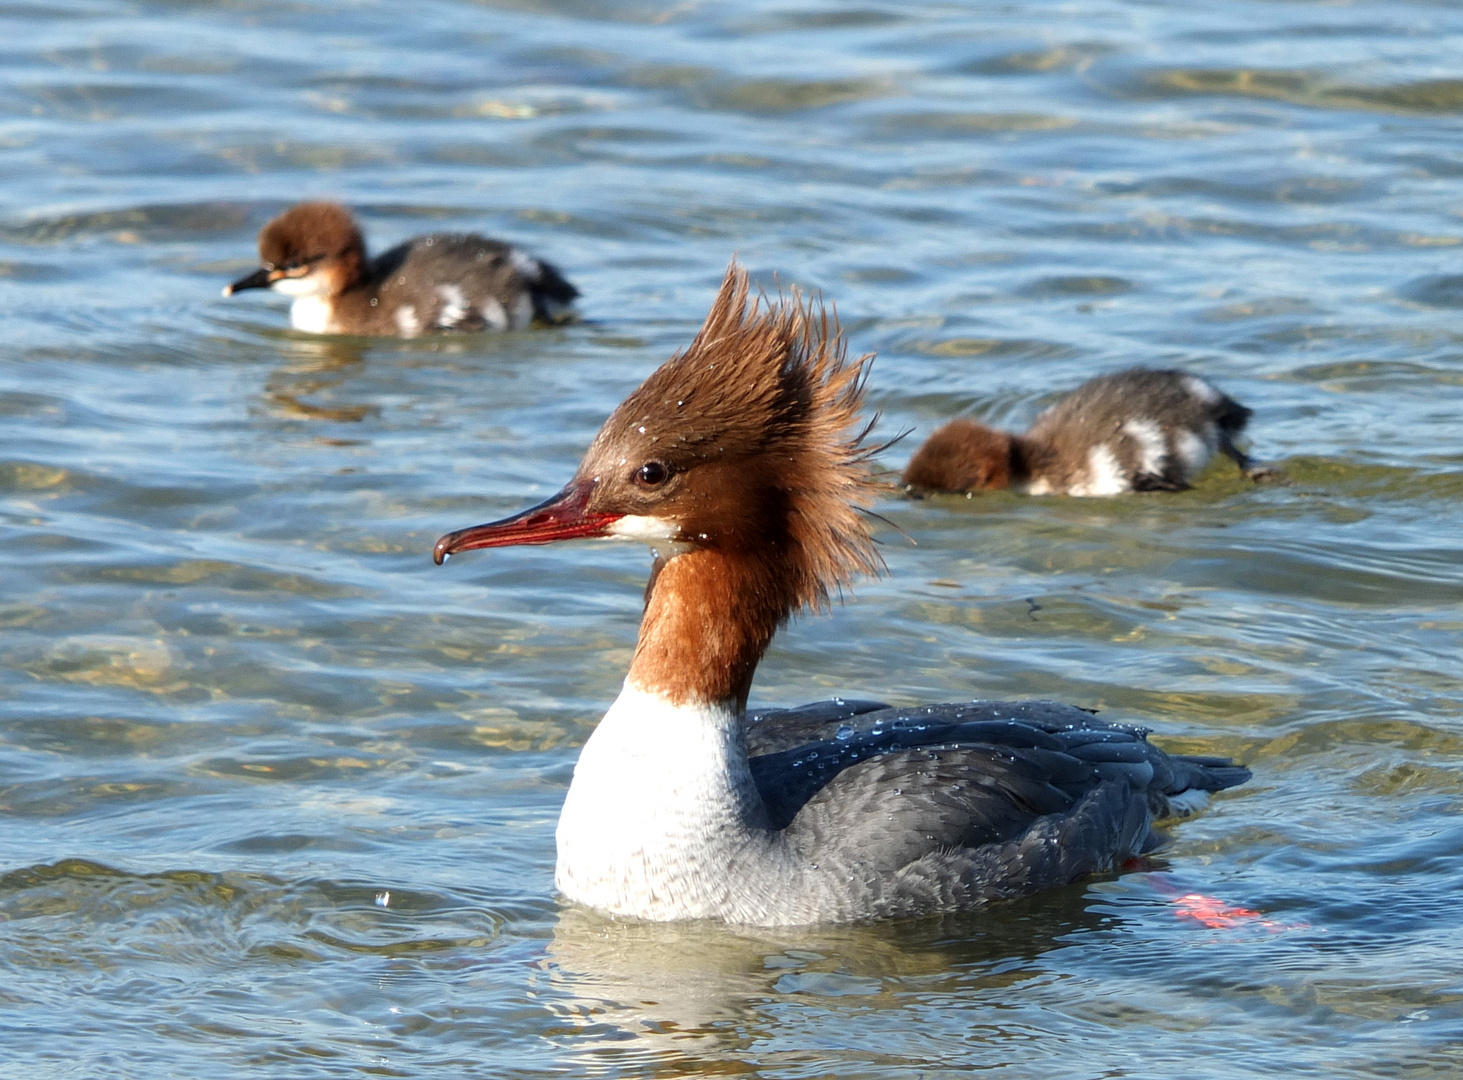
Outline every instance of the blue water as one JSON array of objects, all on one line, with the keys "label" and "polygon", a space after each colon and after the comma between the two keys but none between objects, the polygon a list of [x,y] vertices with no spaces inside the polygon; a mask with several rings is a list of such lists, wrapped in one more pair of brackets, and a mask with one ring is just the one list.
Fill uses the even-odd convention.
[{"label": "blue water", "polygon": [[[719,2],[95,3],[0,6],[0,657],[0,1077],[297,1078],[350,1076],[1165,1077],[1445,1077],[1463,1074],[1463,685],[1459,665],[1463,591],[1463,149],[1463,9],[1443,3],[915,3]],[[1146,866],[961,918],[852,928],[771,932],[617,923],[561,904],[552,892],[553,827],[577,752],[627,668],[648,560],[636,547],[584,543],[429,561],[438,534],[522,508],[559,488],[611,407],[694,332],[733,253],[765,284],[818,289],[837,304],[854,350],[878,352],[870,392],[884,431],[916,430],[882,460],[898,470],[923,433],[955,414],[1020,428],[1058,394],[1096,373],[1140,362],[1202,372],[1255,410],[1251,448],[1286,480],[1254,487],[1221,463],[1192,492],[1097,501],[990,497],[885,503],[887,576],[781,635],[759,674],[754,701],[790,704],[840,692],[904,702],[982,697],[1056,697],[1151,726],[1170,749],[1238,755],[1255,770]],[[559,264],[584,293],[581,322],[558,331],[406,341],[308,337],[289,331],[281,298],[218,291],[255,265],[254,233],[274,212],[307,195],[349,202],[378,249],[425,230],[476,230],[509,239]]]}]

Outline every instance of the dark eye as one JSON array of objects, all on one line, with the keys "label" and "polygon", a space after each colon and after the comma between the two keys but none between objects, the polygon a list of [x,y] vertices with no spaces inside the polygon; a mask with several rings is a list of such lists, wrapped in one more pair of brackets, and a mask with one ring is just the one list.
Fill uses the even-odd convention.
[{"label": "dark eye", "polygon": [[655,487],[665,482],[669,476],[669,471],[666,466],[661,463],[653,461],[642,465],[635,475],[636,482],[647,487]]}]

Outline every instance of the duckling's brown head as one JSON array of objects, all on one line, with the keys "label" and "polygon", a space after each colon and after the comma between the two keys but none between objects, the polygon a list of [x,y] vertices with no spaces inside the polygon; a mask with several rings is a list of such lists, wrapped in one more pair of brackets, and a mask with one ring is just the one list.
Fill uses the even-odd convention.
[{"label": "duckling's brown head", "polygon": [[294,206],[265,225],[258,236],[261,269],[225,287],[224,296],[252,288],[271,288],[289,295],[336,294],[353,284],[364,271],[366,252],[361,232],[349,211],[333,202],[308,202]]},{"label": "duckling's brown head", "polygon": [[910,460],[903,475],[904,486],[917,492],[966,492],[1009,487],[1012,481],[1013,436],[964,418],[951,421],[935,431]]}]

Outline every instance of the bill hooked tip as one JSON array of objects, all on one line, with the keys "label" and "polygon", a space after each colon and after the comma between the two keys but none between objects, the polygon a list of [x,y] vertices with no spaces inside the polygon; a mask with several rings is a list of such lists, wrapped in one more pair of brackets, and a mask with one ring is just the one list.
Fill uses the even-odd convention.
[{"label": "bill hooked tip", "polygon": [[451,543],[456,534],[449,534],[440,538],[435,544],[432,557],[435,564],[440,566],[450,558],[452,553],[450,549]]}]

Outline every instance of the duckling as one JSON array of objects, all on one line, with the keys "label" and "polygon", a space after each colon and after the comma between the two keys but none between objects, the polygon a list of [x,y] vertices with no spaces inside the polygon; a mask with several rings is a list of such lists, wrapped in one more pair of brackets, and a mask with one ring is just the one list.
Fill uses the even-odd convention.
[{"label": "duckling", "polygon": [[289,319],[295,329],[307,332],[411,337],[441,331],[506,331],[566,321],[578,292],[552,265],[506,243],[473,234],[434,234],[411,239],[369,259],[361,231],[347,208],[331,202],[308,202],[294,206],[265,225],[258,239],[262,268],[224,287],[224,297],[252,288],[269,288],[294,298]]},{"label": "duckling", "polygon": [[903,475],[903,484],[911,491],[971,492],[984,489],[1011,488],[1032,495],[1110,496],[1136,491],[1177,491],[1187,489],[1217,451],[1232,459],[1252,480],[1272,477],[1273,470],[1257,465],[1233,443],[1253,413],[1205,379],[1182,371],[1135,368],[1091,379],[1041,414],[1024,435],[999,431],[969,419],[955,419],[936,430],[912,457]]}]

